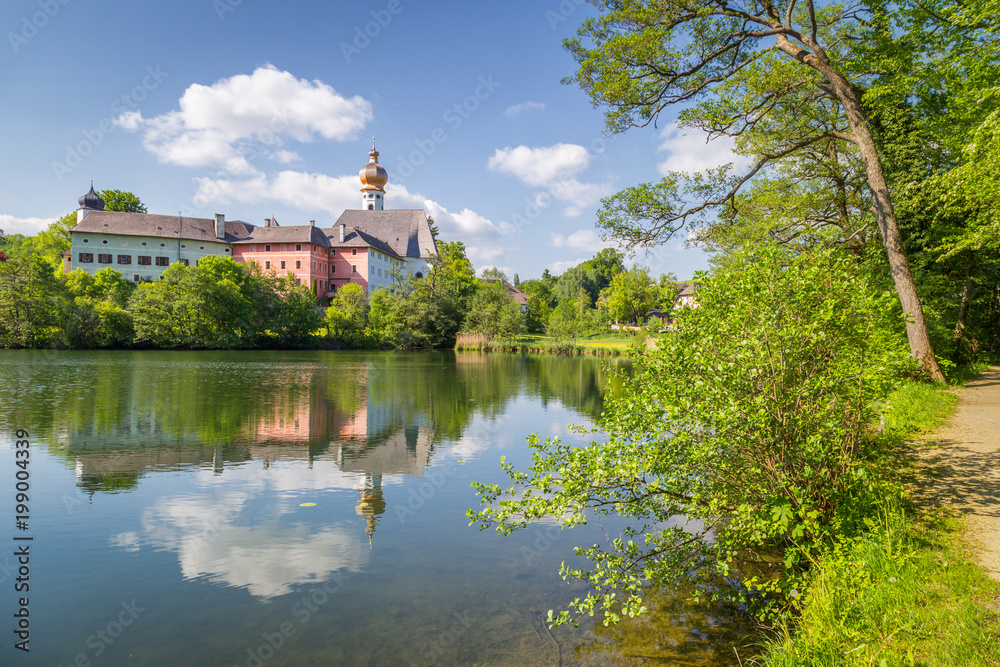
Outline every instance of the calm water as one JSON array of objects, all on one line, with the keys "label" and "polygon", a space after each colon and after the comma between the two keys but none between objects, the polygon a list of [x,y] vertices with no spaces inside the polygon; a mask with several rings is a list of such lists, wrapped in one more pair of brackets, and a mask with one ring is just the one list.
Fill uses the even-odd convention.
[{"label": "calm water", "polygon": [[[608,630],[598,622],[547,631],[544,617],[587,589],[559,578],[559,562],[573,559],[572,546],[607,539],[597,523],[567,532],[544,524],[507,539],[469,527],[463,512],[477,503],[470,481],[505,482],[497,462],[502,454],[524,469],[529,461],[525,437],[533,432],[573,439],[566,426],[593,423],[624,367],[604,359],[462,353],[206,352],[94,352],[0,351],[0,557],[1,665],[414,665],[733,664],[737,628],[685,606],[683,594],[653,596],[662,613]],[[30,523],[27,531],[14,528],[15,437],[18,427],[30,431]],[[30,593],[15,593],[14,544],[14,536],[30,536]],[[16,598],[29,596],[30,654],[13,649]]]}]

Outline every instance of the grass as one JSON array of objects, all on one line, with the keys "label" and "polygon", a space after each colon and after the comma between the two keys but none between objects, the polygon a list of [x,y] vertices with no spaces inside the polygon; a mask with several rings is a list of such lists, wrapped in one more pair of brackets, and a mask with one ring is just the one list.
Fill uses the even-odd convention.
[{"label": "grass", "polygon": [[778,640],[770,646],[763,662],[770,667],[784,667],[793,665],[838,666],[995,666],[1000,664],[1000,643],[998,639],[1000,584],[988,578],[980,567],[971,562],[967,546],[962,541],[962,522],[940,512],[927,512],[916,519],[907,517],[898,506],[889,509],[863,536],[849,542],[821,565],[805,598],[801,616],[792,633],[786,626]]},{"label": "grass", "polygon": [[[1000,666],[1000,583],[990,579],[976,563],[965,540],[963,521],[942,508],[915,508],[903,495],[898,499],[886,499],[881,516],[868,518],[866,531],[836,546],[816,569],[808,592],[804,595],[799,616],[767,644],[760,662],[769,667],[784,667],[792,665],[843,666]],[[904,439],[936,428],[953,412],[958,398],[945,386],[908,382],[888,396],[885,423],[888,438]],[[984,369],[985,365],[952,372],[953,383],[963,382]]]},{"label": "grass", "polygon": [[[635,335],[612,333],[603,333],[572,339],[558,339],[553,337],[538,335],[528,335],[520,336],[513,340],[487,340],[485,336],[474,334],[459,334],[455,348],[457,350],[496,351],[543,353],[615,355],[627,355],[635,343],[644,339]],[[638,336],[645,336],[641,331]]]}]

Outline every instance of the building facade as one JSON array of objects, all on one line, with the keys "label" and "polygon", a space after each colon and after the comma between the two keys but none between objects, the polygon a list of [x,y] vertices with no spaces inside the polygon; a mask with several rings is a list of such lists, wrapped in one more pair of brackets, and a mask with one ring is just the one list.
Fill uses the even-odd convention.
[{"label": "building facade", "polygon": [[384,210],[385,185],[389,179],[373,145],[369,163],[360,171],[362,209],[345,211],[333,226],[324,228],[315,224],[282,226],[269,217],[261,227],[241,221],[227,221],[222,213],[211,219],[104,211],[104,203],[92,188],[80,199],[76,226],[70,231],[71,247],[63,266],[67,271],[81,269],[93,274],[109,265],[134,282],[158,280],[167,267],[177,262],[194,267],[206,256],[229,256],[239,262],[256,264],[262,271],[273,271],[280,276],[291,274],[315,293],[319,303],[325,305],[341,286],[353,282],[363,287],[368,295],[379,288],[394,289],[394,277],[426,276],[431,256],[437,248],[424,210]]}]

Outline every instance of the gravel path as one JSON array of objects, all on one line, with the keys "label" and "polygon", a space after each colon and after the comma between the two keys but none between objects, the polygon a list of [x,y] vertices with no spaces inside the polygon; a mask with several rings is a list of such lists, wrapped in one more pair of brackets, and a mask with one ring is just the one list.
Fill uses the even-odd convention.
[{"label": "gravel path", "polygon": [[933,502],[943,502],[951,505],[966,515],[969,537],[977,543],[981,563],[993,579],[1000,580],[1000,367],[993,367],[959,390],[960,401],[956,412],[947,424],[929,436],[920,457],[931,468],[920,495]]}]

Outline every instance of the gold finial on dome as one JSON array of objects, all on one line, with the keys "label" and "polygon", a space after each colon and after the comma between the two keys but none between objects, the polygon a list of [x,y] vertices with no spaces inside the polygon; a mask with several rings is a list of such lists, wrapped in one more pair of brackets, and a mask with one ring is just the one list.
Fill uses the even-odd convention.
[{"label": "gold finial on dome", "polygon": [[359,177],[363,185],[362,191],[366,191],[375,190],[384,193],[384,187],[388,180],[387,171],[378,162],[379,153],[375,147],[375,139],[373,136],[373,142],[371,151],[369,152],[370,162],[361,169],[359,173]]}]

